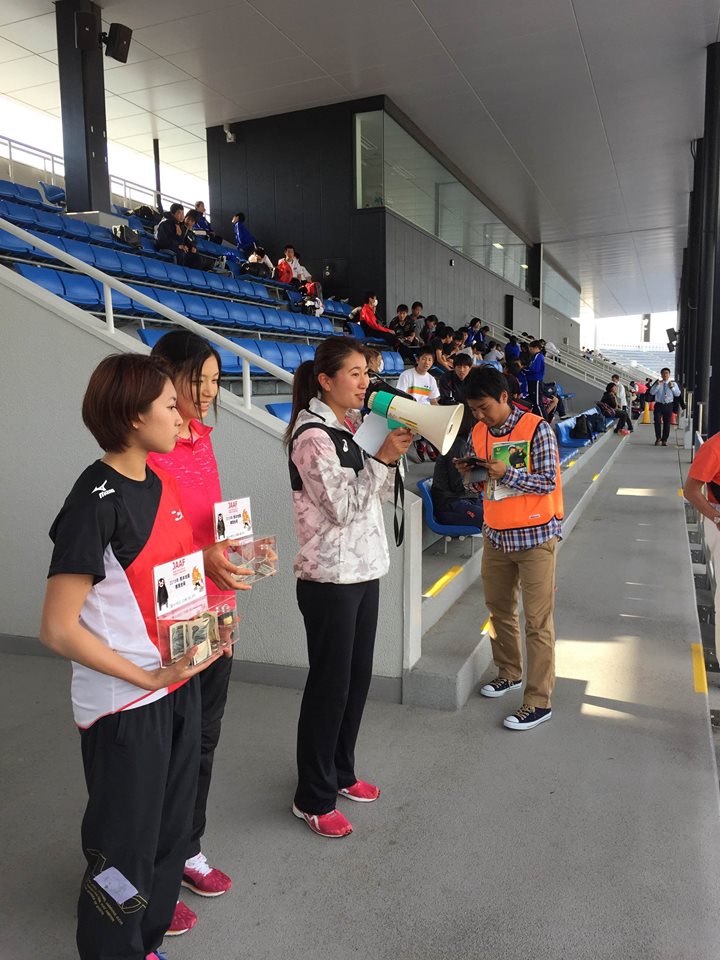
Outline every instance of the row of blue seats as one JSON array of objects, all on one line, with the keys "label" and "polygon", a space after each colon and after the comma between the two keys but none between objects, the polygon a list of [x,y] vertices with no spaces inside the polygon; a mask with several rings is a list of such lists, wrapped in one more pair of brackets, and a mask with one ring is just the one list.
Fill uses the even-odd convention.
[{"label": "row of blue seats", "polygon": [[0,198],[18,202],[42,209],[56,212],[61,209],[44,201],[40,191],[32,187],[6,180],[0,180]]},{"label": "row of blue seats", "polygon": [[[323,305],[325,314],[344,320],[349,316],[352,309],[350,305],[346,303],[329,299],[323,299]],[[304,295],[286,285],[282,285],[285,287],[287,298],[291,305],[291,309],[299,309],[302,300]]]},{"label": "row of blue seats", "polygon": [[[598,413],[598,409],[594,407],[572,417],[567,417],[560,421],[555,426],[555,430],[559,447],[571,449],[576,449],[587,446],[592,442],[590,439],[576,439],[570,436],[570,432],[576,424],[577,416],[585,415],[590,416],[594,415]],[[605,417],[606,428],[615,421],[610,418]]]},{"label": "row of blue seats", "polygon": [[[75,217],[51,212],[0,199],[0,217],[5,219],[47,240],[46,234],[68,238],[78,241],[113,248],[124,251],[135,251],[139,248],[120,242],[108,227],[92,224]],[[141,235],[140,242],[143,255],[164,260],[174,261],[172,254],[167,251],[156,251],[153,239],[145,235]]]},{"label": "row of blue seats", "polygon": [[[131,283],[131,287],[171,309],[200,323],[297,336],[314,337],[330,336],[335,333],[332,323],[328,318],[306,316],[272,308],[186,293],[179,293],[173,290]],[[85,275],[29,264],[18,263],[14,266],[18,273],[52,293],[78,306],[92,310],[100,310],[104,306],[102,284]],[[112,294],[113,309],[119,314],[159,317],[158,313],[113,289]]]}]

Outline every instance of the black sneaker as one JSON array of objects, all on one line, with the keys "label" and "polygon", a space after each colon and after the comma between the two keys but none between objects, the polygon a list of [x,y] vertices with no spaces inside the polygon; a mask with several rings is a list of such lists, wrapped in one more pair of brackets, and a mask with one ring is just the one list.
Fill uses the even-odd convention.
[{"label": "black sneaker", "polygon": [[483,686],[480,690],[481,695],[492,698],[502,697],[511,690],[521,686],[522,680],[511,680],[502,678],[498,678]]},{"label": "black sneaker", "polygon": [[512,715],[505,718],[503,722],[504,726],[512,730],[529,730],[550,719],[552,715],[551,708],[534,707],[524,704],[521,708]]}]

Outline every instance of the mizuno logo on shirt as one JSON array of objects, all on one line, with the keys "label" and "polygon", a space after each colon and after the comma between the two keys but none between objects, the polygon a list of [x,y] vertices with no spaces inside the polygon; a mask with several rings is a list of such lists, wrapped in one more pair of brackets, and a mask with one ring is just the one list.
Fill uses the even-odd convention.
[{"label": "mizuno logo on shirt", "polygon": [[94,488],[92,493],[98,493],[100,499],[108,495],[115,493],[115,488],[106,489],[107,480],[104,480],[101,485]]}]

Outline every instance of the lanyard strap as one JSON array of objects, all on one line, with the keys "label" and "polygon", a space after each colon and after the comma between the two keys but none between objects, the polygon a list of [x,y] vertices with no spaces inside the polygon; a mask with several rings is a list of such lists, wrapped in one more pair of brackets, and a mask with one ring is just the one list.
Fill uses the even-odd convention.
[{"label": "lanyard strap", "polygon": [[403,544],[405,525],[404,505],[405,493],[402,464],[400,459],[395,470],[394,493],[394,531],[396,546],[399,547]]}]

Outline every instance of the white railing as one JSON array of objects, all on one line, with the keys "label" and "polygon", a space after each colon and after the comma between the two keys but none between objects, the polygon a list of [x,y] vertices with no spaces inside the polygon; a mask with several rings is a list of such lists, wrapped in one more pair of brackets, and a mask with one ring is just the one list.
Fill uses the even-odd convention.
[{"label": "white railing", "polygon": [[105,319],[107,330],[112,336],[115,332],[114,316],[111,290],[116,290],[164,318],[197,334],[241,358],[242,362],[242,401],[245,408],[250,410],[252,393],[250,369],[251,363],[278,379],[289,384],[293,383],[293,376],[283,369],[251,351],[239,346],[225,337],[169,308],[129,285],[89,265],[47,242],[0,217],[0,228],[41,250],[78,271],[102,283]]},{"label": "white railing", "polygon": [[[42,175],[38,178],[47,181],[54,185],[58,185],[58,180],[64,180],[65,171],[63,158],[48,151],[0,135],[0,155],[8,160],[10,180],[14,178],[13,167],[14,163],[32,167]],[[124,206],[145,205],[156,206],[156,192],[154,188],[139,184],[112,173],[109,176],[111,194],[123,198]],[[189,202],[167,195],[161,190],[162,201],[165,208],[175,202],[182,203],[187,210],[194,207],[195,202]]]}]

